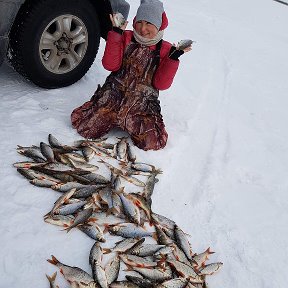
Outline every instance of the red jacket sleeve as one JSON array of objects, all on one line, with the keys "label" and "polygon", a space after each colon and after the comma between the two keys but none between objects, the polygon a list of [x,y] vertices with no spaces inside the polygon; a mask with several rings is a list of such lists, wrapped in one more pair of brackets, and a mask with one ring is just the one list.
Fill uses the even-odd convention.
[{"label": "red jacket sleeve", "polygon": [[124,43],[124,34],[121,35],[121,34],[114,31],[109,31],[108,33],[104,54],[102,59],[102,63],[105,69],[111,71],[115,71],[119,70],[122,64],[123,57]]},{"label": "red jacket sleeve", "polygon": [[160,55],[160,63],[154,75],[153,81],[153,85],[156,89],[161,90],[165,90],[169,88],[172,84],[180,63],[179,60],[174,60],[169,58],[169,52],[172,45],[171,44],[167,42],[163,42]]}]

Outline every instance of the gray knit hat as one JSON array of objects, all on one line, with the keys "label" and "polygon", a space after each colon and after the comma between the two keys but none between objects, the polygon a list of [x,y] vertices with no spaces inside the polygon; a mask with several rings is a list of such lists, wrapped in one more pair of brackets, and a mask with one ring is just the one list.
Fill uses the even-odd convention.
[{"label": "gray knit hat", "polygon": [[135,22],[143,20],[151,23],[156,26],[158,30],[161,26],[162,22],[162,15],[164,11],[163,4],[161,1],[157,0],[141,0],[141,3],[137,11]]},{"label": "gray knit hat", "polygon": [[124,0],[110,0],[111,5],[113,13],[115,13],[120,12],[124,17],[127,20],[129,13],[130,8],[130,4],[128,3]]}]

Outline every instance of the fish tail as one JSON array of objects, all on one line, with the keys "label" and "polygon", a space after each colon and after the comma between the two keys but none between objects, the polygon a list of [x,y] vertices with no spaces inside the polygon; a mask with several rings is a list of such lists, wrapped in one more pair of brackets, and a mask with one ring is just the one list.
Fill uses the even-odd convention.
[{"label": "fish tail", "polygon": [[122,168],[127,167],[127,163],[123,161],[121,161],[119,159],[119,164]]},{"label": "fish tail", "polygon": [[111,227],[115,225],[111,225],[108,223],[103,223],[104,228],[103,233],[106,234],[109,230],[110,226]]},{"label": "fish tail", "polygon": [[55,256],[51,255],[51,258],[53,259],[47,259],[48,262],[52,264],[57,266],[58,263],[60,263]]},{"label": "fish tail", "polygon": [[55,281],[57,274],[57,272],[55,272],[52,276],[48,276],[46,273],[46,276],[49,282],[52,283]]}]

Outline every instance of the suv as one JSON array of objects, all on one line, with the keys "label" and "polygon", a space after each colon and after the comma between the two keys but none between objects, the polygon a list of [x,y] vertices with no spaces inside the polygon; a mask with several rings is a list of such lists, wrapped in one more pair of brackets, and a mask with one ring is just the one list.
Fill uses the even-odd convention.
[{"label": "suv", "polygon": [[[91,66],[97,53],[100,41],[100,37],[106,38],[108,32],[111,28],[111,24],[109,14],[119,6],[128,8],[129,13],[129,4],[124,0],[12,0],[8,1],[4,0],[0,0],[0,64],[2,63],[6,55],[15,70],[40,87],[49,88],[56,88],[70,85],[82,78]],[[127,19],[128,13],[125,14]]]}]

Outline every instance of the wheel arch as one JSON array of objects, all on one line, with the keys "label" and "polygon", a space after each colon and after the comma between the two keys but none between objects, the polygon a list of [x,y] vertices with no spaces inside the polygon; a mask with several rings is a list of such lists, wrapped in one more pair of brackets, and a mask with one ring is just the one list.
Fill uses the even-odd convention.
[{"label": "wheel arch", "polygon": [[110,31],[112,27],[109,15],[110,14],[112,13],[112,9],[111,4],[109,0],[89,0],[95,8],[96,11],[99,19],[101,32],[101,37],[105,39],[106,41],[108,32]]}]

